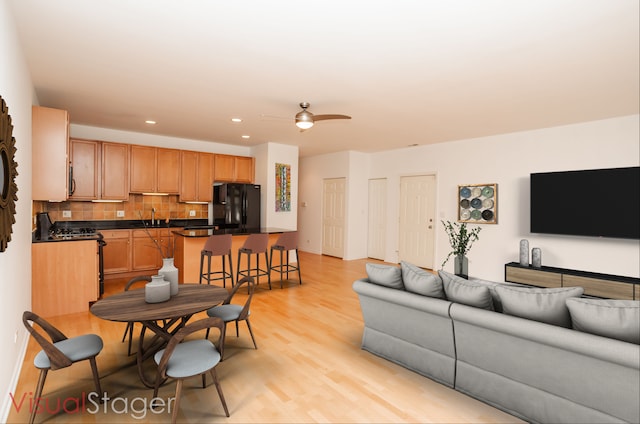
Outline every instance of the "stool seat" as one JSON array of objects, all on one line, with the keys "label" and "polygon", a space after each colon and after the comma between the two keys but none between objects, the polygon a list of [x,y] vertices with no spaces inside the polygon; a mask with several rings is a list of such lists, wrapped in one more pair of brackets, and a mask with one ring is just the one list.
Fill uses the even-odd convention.
[{"label": "stool seat", "polygon": [[[205,281],[210,285],[212,281],[223,280],[223,287],[226,287],[226,279],[230,278],[232,287],[234,284],[233,269],[231,252],[232,242],[232,234],[223,234],[219,235],[212,235],[208,237],[201,252],[200,265],[200,285]],[[212,257],[221,257],[221,270],[211,270],[211,264]],[[204,261],[207,257],[207,269],[204,271]]]},{"label": "stool seat", "polygon": [[[260,276],[266,276],[268,280],[269,289],[271,289],[270,273],[268,268],[269,264],[268,243],[269,235],[265,233],[255,233],[249,235],[238,251],[236,281],[238,281],[244,277],[254,277],[256,284],[259,284],[259,280]],[[266,268],[260,268],[260,255],[265,254],[265,260]],[[241,268],[242,254],[246,255],[247,263],[245,268]],[[255,267],[252,267],[252,255],[255,255]]]}]

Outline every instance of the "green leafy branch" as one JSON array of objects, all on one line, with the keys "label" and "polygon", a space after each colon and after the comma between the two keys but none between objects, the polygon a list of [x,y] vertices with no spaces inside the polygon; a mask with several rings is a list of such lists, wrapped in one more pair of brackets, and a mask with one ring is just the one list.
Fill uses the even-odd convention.
[{"label": "green leafy branch", "polygon": [[446,264],[451,256],[464,256],[469,252],[474,242],[479,239],[479,232],[481,231],[481,227],[476,227],[468,231],[466,222],[461,223],[446,221],[441,221],[448,236],[450,244],[453,250],[449,253],[442,264],[442,268]]}]

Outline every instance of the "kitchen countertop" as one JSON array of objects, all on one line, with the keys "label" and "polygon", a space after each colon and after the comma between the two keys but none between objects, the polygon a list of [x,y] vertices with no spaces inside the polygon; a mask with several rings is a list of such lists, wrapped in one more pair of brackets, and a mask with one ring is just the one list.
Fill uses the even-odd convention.
[{"label": "kitchen countertop", "polygon": [[212,235],[228,234],[237,235],[246,235],[258,233],[267,234],[275,234],[294,231],[295,230],[290,230],[278,228],[228,228],[224,229],[204,228],[191,228],[178,231],[172,231],[172,233],[178,236],[193,238],[204,237],[208,237]]},{"label": "kitchen countertop", "polygon": [[138,220],[101,220],[79,221],[57,221],[53,224],[58,228],[93,228],[97,230],[133,229],[148,228],[174,228],[196,226],[207,226],[207,219],[180,219],[170,220],[168,224],[163,220],[151,226],[151,220]]}]

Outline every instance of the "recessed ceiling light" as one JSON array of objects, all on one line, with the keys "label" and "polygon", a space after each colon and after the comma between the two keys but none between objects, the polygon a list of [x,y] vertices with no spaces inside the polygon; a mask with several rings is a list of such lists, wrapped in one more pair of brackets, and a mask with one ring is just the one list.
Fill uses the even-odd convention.
[{"label": "recessed ceiling light", "polygon": [[248,135],[242,135],[241,137],[245,139],[249,139],[251,137]]},{"label": "recessed ceiling light", "polygon": [[242,119],[240,118],[231,118],[231,121],[237,123],[242,122]]},{"label": "recessed ceiling light", "polygon": [[156,121],[152,120],[146,120],[145,123],[148,124],[152,125],[156,124]]}]

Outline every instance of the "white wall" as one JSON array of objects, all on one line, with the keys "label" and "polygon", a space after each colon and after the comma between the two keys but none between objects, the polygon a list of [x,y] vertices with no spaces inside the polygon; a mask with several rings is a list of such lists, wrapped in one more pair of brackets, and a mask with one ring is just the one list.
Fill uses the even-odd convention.
[{"label": "white wall", "polygon": [[0,1],[0,79],[0,94],[7,104],[12,121],[17,150],[15,158],[18,165],[16,182],[18,187],[15,220],[11,239],[6,250],[0,254],[0,343],[0,393],[1,399],[0,422],[5,422],[11,406],[9,394],[15,389],[27,342],[28,334],[21,321],[23,311],[31,308],[31,170],[31,108],[34,101],[30,74],[21,50],[13,20],[13,15],[7,2]]},{"label": "white wall", "polygon": [[[265,144],[257,146],[252,149],[252,154],[256,160],[255,176],[256,184],[261,184],[261,205],[262,209],[261,218],[262,227],[293,230],[297,230],[298,204],[298,164],[299,150],[297,146],[279,144],[277,143],[265,143]],[[275,212],[275,206],[276,200],[275,195],[276,191],[275,182],[275,164],[287,164],[291,166],[291,212]]]},{"label": "white wall", "polygon": [[[640,242],[636,240],[604,239],[581,237],[533,235],[529,233],[529,196],[528,179],[531,172],[634,166],[640,166],[639,115],[630,116],[566,126],[387,151],[368,155],[368,165],[361,160],[351,161],[347,153],[302,158],[300,164],[300,198],[318,209],[301,208],[300,216],[301,248],[314,253],[321,253],[321,187],[323,178],[348,175],[348,222],[351,227],[361,216],[360,209],[366,210],[366,202],[351,185],[363,186],[369,178],[388,178],[387,238],[388,244],[385,261],[397,263],[399,183],[401,175],[435,174],[437,179],[437,220],[453,220],[457,219],[457,186],[463,184],[498,183],[498,225],[482,225],[480,236],[469,255],[471,276],[503,281],[505,262],[517,261],[519,239],[528,238],[532,247],[541,247],[543,265],[638,277],[640,273]],[[446,235],[441,228],[436,234],[435,263],[439,266],[450,249]],[[361,247],[351,247],[353,243],[366,242],[366,221],[355,234],[349,231],[347,250],[355,255],[344,259],[354,259]],[[453,263],[447,263],[446,269],[452,270]],[[366,252],[358,257],[366,257]]]},{"label": "white wall", "polygon": [[307,206],[300,206],[298,217],[299,249],[317,254],[322,254],[322,196],[324,179],[337,178],[346,178],[349,185],[349,152],[341,152],[337,153],[301,158],[299,168],[299,204]]}]

